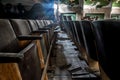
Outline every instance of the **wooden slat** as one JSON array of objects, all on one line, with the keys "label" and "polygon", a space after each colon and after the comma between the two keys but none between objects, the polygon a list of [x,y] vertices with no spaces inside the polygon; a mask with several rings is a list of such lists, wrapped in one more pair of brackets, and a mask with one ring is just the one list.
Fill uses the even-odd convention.
[{"label": "wooden slat", "polygon": [[52,48],[55,38],[55,35],[53,39],[51,42],[51,43],[47,57],[46,64],[45,62],[45,67],[43,71],[43,73],[41,79],[42,80],[49,80],[45,78],[47,77],[45,77],[47,74],[47,69],[49,62],[49,60]]},{"label": "wooden slat", "polygon": [[[36,40],[38,50],[38,54],[40,58],[41,66],[42,69],[46,68],[45,67],[45,63],[43,54],[42,49],[40,45],[40,41],[38,40]],[[45,80],[48,80],[48,77],[46,73],[45,76]]]},{"label": "wooden slat", "polygon": [[40,45],[40,41],[38,40],[36,40],[38,51],[39,54],[38,54],[40,58],[41,66],[42,70],[43,69],[45,64],[43,55],[41,46]]}]

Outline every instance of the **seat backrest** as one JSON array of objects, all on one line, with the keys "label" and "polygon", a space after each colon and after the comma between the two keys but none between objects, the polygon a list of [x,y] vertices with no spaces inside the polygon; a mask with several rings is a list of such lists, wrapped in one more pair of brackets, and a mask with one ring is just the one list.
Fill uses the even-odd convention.
[{"label": "seat backrest", "polygon": [[76,29],[75,25],[75,21],[67,21],[68,23],[68,28],[69,26],[71,33],[72,31],[72,35],[75,40],[75,41],[79,42]]},{"label": "seat backrest", "polygon": [[22,35],[26,35],[31,34],[31,31],[30,26],[27,20],[23,19],[11,19],[10,21],[15,32],[17,36]]},{"label": "seat backrest", "polygon": [[73,35],[73,30],[69,21],[62,21],[59,23],[63,25],[63,29],[72,37],[75,38],[74,33]]},{"label": "seat backrest", "polygon": [[37,24],[38,24],[39,28],[44,28],[45,24],[44,24],[43,20],[36,20]]},{"label": "seat backrest", "polygon": [[67,34],[70,34],[73,39],[80,45],[83,47],[84,47],[83,35],[82,34],[81,26],[79,22],[80,21],[63,21],[63,23],[67,32],[69,33]]},{"label": "seat backrest", "polygon": [[10,20],[4,19],[0,19],[0,51],[3,52],[7,52],[5,51],[12,52],[10,51],[15,52],[17,52],[19,49],[18,39],[17,39],[13,29],[9,21]]},{"label": "seat backrest", "polygon": [[[43,53],[44,59],[45,62],[47,57],[47,53],[48,51],[47,52],[48,44],[47,46],[48,42],[48,39],[47,34],[49,33],[42,33],[42,36],[40,32],[39,32],[36,34],[34,35],[41,35],[42,39],[40,40],[41,48]],[[28,20],[29,23],[32,29],[32,31],[39,31],[38,26],[35,20]],[[47,41],[47,42],[46,43],[46,41]]]},{"label": "seat backrest", "polygon": [[82,24],[81,26],[79,21],[74,21],[74,27],[76,28],[76,32],[78,36],[79,42],[82,47],[85,48],[85,46],[83,37],[82,28],[81,30]]},{"label": "seat backrest", "polygon": [[81,26],[83,29],[82,33],[84,37],[84,42],[86,50],[90,58],[92,58],[94,60],[98,60],[97,55],[97,53],[95,41],[93,29],[93,25],[92,22],[88,21],[84,21],[86,20],[82,21],[81,20],[82,26]]},{"label": "seat backrest", "polygon": [[[16,56],[14,57],[12,56],[17,55],[19,54],[16,52],[20,51],[19,45],[18,43],[18,39],[17,39],[15,34],[9,21],[10,20],[4,19],[0,19],[0,80],[21,80],[21,76],[19,72],[19,68],[17,66],[16,62],[20,61],[18,60]],[[4,56],[5,55],[7,56]]]},{"label": "seat backrest", "polygon": [[35,20],[28,20],[28,21],[30,25],[31,30],[34,31],[39,30],[37,23]]},{"label": "seat backrest", "polygon": [[120,46],[119,48],[120,44],[120,37],[119,39],[120,33],[120,21],[110,20],[102,20],[100,21],[95,21],[93,22],[94,26],[95,35],[97,50],[98,48],[98,53],[99,63],[103,70],[107,75],[110,79],[110,80],[114,80],[115,79],[120,77],[117,75],[115,75],[119,72],[119,68],[118,66],[120,57],[119,59]]},{"label": "seat backrest", "polygon": [[[31,35],[31,31],[30,26],[27,20],[25,19],[10,19],[11,24],[14,31],[17,37],[21,36],[25,36],[28,35],[26,36]],[[20,42],[20,46],[23,48],[31,42],[31,40],[21,40]]]}]

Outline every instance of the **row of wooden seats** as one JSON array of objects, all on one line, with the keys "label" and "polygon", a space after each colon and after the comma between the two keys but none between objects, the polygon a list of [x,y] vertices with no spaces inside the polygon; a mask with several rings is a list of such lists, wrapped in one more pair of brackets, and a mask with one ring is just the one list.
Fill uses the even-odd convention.
[{"label": "row of wooden seats", "polygon": [[72,36],[74,40],[75,41],[83,48],[84,48],[87,54],[87,57],[89,57],[94,60],[98,62],[99,63],[100,73],[101,80],[113,80],[120,77],[117,74],[118,70],[119,72],[119,67],[116,65],[120,63],[116,62],[119,61],[119,57],[117,57],[119,52],[119,48],[120,42],[119,38],[120,32],[120,21],[116,20],[99,20],[97,21],[92,21],[94,22],[88,21],[64,21],[65,27],[67,28],[65,28],[68,34],[70,34],[71,38]]},{"label": "row of wooden seats", "polygon": [[[11,20],[5,19],[0,19],[0,56],[0,80],[41,80],[42,74],[43,74],[43,70],[46,65],[46,59],[48,55],[49,49],[52,44],[52,43],[54,40],[54,30],[55,26],[54,23],[46,24],[44,27],[37,24],[41,22],[40,20],[34,20],[16,19],[9,19]],[[44,79],[45,80],[47,80],[47,74]],[[35,30],[31,29],[34,28]]]},{"label": "row of wooden seats", "polygon": [[75,43],[80,45],[80,49],[81,47],[83,51],[84,50],[89,54],[86,54],[92,58],[92,59],[97,61],[96,48],[95,50],[96,47],[94,43],[94,37],[92,29],[92,25],[90,21],[64,21],[63,23],[65,26],[65,28],[67,32],[72,38]]},{"label": "row of wooden seats", "polygon": [[101,70],[101,73],[102,79],[107,80],[114,80],[118,78],[120,77],[116,74],[120,72],[118,71],[120,70],[118,66],[119,64],[119,57],[120,47],[119,49],[120,43],[120,37],[119,39],[120,31],[120,20],[102,20],[100,21],[96,21],[92,22],[94,26],[93,25],[95,35],[96,45],[98,52],[98,57]]},{"label": "row of wooden seats", "polygon": [[[99,72],[101,71],[99,71],[98,60],[96,51],[96,47],[94,41],[95,39],[92,31],[92,27],[91,27],[92,25],[90,21],[86,21],[82,20],[84,21],[63,21],[63,23],[65,26],[64,25],[65,29],[65,30],[70,36],[74,42],[75,44],[78,48],[80,52],[80,56],[77,56],[81,58],[79,59],[83,59],[87,61],[86,62],[88,63],[89,68],[86,68],[87,71],[91,73],[96,75],[96,79],[98,80],[99,76],[100,76]],[[92,80],[94,77],[91,77]]]}]

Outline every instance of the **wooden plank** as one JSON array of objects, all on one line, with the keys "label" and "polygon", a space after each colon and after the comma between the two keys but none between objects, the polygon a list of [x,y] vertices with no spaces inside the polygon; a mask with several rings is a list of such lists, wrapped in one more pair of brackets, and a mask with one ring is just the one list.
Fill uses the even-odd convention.
[{"label": "wooden plank", "polygon": [[39,45],[41,45],[39,40],[36,40],[38,53],[41,65],[42,70],[43,69],[45,65],[44,58],[41,46]]},{"label": "wooden plank", "polygon": [[47,70],[48,66],[51,53],[52,48],[54,43],[55,37],[55,35],[51,42],[50,48],[48,52],[47,59],[46,60],[45,67],[42,74],[41,80],[48,80],[48,78],[46,78],[47,72]]},{"label": "wooden plank", "polygon": [[[40,42],[39,40],[36,40],[38,51],[38,53],[41,65],[41,69],[44,69],[45,67],[45,63],[43,54]],[[48,80],[48,77],[46,73],[45,76],[44,80]]]},{"label": "wooden plank", "polygon": [[41,68],[40,67],[41,65],[40,64],[39,55],[38,57],[37,47],[35,43],[34,42],[30,44],[22,51],[20,51],[24,53],[24,57],[19,63],[18,62],[20,71],[22,78],[22,80],[40,80],[42,72]]},{"label": "wooden plank", "polygon": [[0,80],[22,80],[22,77],[21,77],[19,68],[17,63],[0,63]]}]

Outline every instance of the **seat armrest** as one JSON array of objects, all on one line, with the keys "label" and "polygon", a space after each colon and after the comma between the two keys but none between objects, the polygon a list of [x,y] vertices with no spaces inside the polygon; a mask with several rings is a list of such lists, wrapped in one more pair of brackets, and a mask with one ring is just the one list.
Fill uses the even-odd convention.
[{"label": "seat armrest", "polygon": [[20,40],[37,40],[40,39],[38,40],[42,39],[41,35],[20,35],[16,37]]},{"label": "seat armrest", "polygon": [[10,63],[17,62],[21,61],[24,56],[24,54],[18,53],[12,53],[0,52],[0,63]]},{"label": "seat armrest", "polygon": [[48,30],[35,30],[37,31],[32,31],[32,33],[42,33],[40,34],[44,33],[48,33]]},{"label": "seat armrest", "polygon": [[50,28],[48,27],[44,28],[39,28],[39,30],[50,30]]}]

